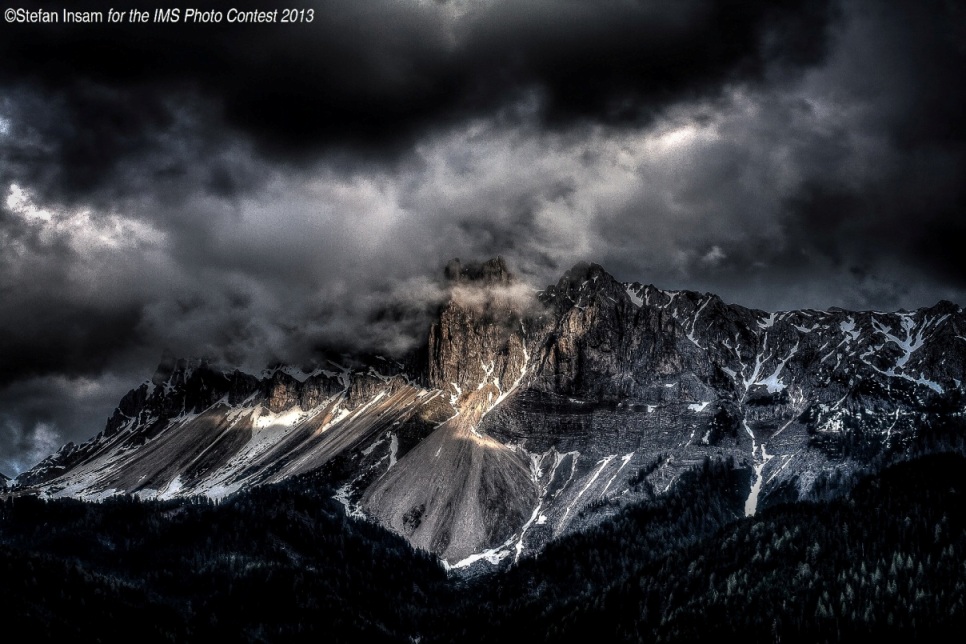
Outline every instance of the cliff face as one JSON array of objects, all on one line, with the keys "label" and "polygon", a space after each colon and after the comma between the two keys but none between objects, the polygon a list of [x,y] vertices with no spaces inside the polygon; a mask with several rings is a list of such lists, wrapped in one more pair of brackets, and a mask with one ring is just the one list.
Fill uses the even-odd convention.
[{"label": "cliff face", "polygon": [[392,469],[365,490],[361,500],[362,511],[409,538],[415,545],[433,551],[449,562],[459,562],[493,546],[513,540],[532,513],[538,492],[527,452],[502,443],[480,431],[481,423],[492,410],[514,395],[526,379],[530,365],[527,334],[513,282],[502,260],[494,260],[471,272],[450,263],[447,272],[453,284],[453,297],[444,307],[430,330],[428,384],[432,389],[445,392],[454,413]]},{"label": "cliff face", "polygon": [[807,497],[822,480],[860,468],[885,452],[900,452],[912,436],[933,430],[960,431],[965,407],[966,319],[961,308],[948,302],[911,312],[796,311],[770,314],[724,303],[715,295],[661,290],[649,285],[619,283],[598,265],[578,265],[544,291],[534,292],[514,280],[500,259],[474,267],[452,262],[446,270],[451,295],[430,328],[424,355],[399,363],[377,356],[344,358],[307,372],[283,366],[257,376],[166,358],[152,379],[127,394],[100,435],[80,447],[69,445],[13,482],[15,491],[92,498],[122,492],[161,497],[194,494],[223,495],[244,486],[270,482],[322,468],[350,512],[369,515],[456,566],[515,557],[559,535],[593,523],[629,503],[667,491],[683,472],[707,459],[731,459],[749,475],[745,513],[755,513],[764,503]]}]

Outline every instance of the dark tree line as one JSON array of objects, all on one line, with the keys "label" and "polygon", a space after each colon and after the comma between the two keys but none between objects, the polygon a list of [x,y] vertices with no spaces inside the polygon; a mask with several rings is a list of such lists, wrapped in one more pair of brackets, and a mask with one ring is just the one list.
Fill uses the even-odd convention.
[{"label": "dark tree line", "polygon": [[107,641],[200,641],[215,637],[237,641],[467,641],[502,641],[509,637],[542,641],[584,641],[589,631],[602,641],[692,641],[734,635],[753,641],[842,641],[881,633],[920,641],[964,624],[966,587],[966,458],[926,445],[919,457],[894,465],[825,500],[771,507],[749,520],[741,516],[750,474],[728,461],[710,461],[683,477],[670,493],[624,510],[592,529],[559,540],[501,573],[467,578],[448,577],[436,560],[376,525],[346,517],[332,490],[310,477],[245,492],[216,505],[208,500],[147,502],[121,496],[98,504],[19,498],[0,501],[0,604],[5,623],[44,641],[67,638]]}]

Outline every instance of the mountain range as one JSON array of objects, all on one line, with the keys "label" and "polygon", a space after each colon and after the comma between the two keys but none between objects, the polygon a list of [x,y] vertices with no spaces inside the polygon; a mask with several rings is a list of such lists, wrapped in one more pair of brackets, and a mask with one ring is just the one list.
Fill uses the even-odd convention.
[{"label": "mountain range", "polygon": [[123,494],[158,500],[202,496],[221,500],[237,492],[313,474],[329,484],[349,515],[370,518],[458,570],[517,561],[568,535],[579,534],[638,505],[668,495],[692,473],[723,467],[743,504],[732,512],[750,517],[770,506],[843,494],[857,477],[909,456],[910,446],[923,436],[960,432],[965,408],[966,318],[961,307],[946,301],[914,311],[806,310],[768,313],[726,303],[714,295],[620,282],[596,264],[578,264],[546,289],[535,291],[515,278],[500,258],[480,264],[449,263],[445,272],[448,295],[418,348],[403,356],[334,354],[305,365],[278,365],[256,374],[224,369],[208,361],[165,355],[152,377],[124,396],[100,433],[82,445],[69,444],[7,484],[7,494],[99,500]]}]

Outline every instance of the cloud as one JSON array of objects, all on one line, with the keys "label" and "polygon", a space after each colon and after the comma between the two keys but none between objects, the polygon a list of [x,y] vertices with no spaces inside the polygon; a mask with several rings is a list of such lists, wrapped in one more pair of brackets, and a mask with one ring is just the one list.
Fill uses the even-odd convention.
[{"label": "cloud", "polygon": [[[964,301],[966,278],[962,265],[966,116],[962,8],[940,3],[690,1],[671,3],[600,0],[451,2],[378,0],[321,3],[310,25],[5,25],[0,54],[0,403],[8,438],[0,450],[20,460],[48,433],[79,439],[93,435],[125,390],[149,376],[162,349],[258,369],[273,361],[305,362],[326,348],[403,354],[422,345],[429,322],[448,293],[441,277],[447,260],[504,257],[525,288],[542,288],[578,261],[597,261],[621,279],[718,292],[728,300],[767,309],[804,307],[913,308],[944,298]],[[79,399],[70,392],[96,382],[98,394]],[[100,411],[76,415],[70,405],[98,406]]]},{"label": "cloud", "polygon": [[[344,0],[318,5],[311,24],[268,27],[261,25],[61,25],[16,25],[6,28],[0,54],[6,62],[0,83],[11,97],[1,116],[15,127],[5,155],[21,181],[63,199],[90,198],[103,191],[111,198],[145,189],[162,191],[174,178],[205,177],[223,190],[244,192],[259,182],[228,159],[206,160],[239,139],[251,143],[259,155],[286,164],[310,163],[325,153],[372,160],[403,157],[422,137],[474,118],[513,118],[520,102],[533,101],[541,123],[559,128],[581,123],[644,125],[674,102],[717,95],[725,83],[763,80],[767,66],[781,64],[784,69],[815,63],[823,54],[826,28],[833,14],[822,2],[687,1],[667,5],[627,0],[494,1],[455,14],[445,4],[382,0],[361,3]],[[92,2],[84,8],[106,10],[111,3]],[[256,7],[258,2],[243,0],[236,8]]]},{"label": "cloud", "polygon": [[798,190],[786,196],[784,213],[789,231],[802,246],[828,257],[848,271],[890,273],[903,268],[930,283],[960,289],[966,288],[966,272],[957,256],[966,238],[961,216],[966,200],[966,189],[959,178],[966,172],[966,117],[956,106],[966,100],[966,89],[956,78],[966,61],[965,30],[961,7],[857,2],[850,5],[827,65],[811,74],[798,90],[815,122],[835,124],[827,130],[833,138],[827,147],[801,150],[796,157],[803,167]]},{"label": "cloud", "polygon": [[34,465],[66,443],[65,437],[84,440],[101,430],[118,401],[117,390],[122,386],[129,388],[138,382],[130,380],[137,374],[126,373],[120,376],[89,378],[74,378],[59,376],[28,378],[0,390],[0,472],[12,476]]},{"label": "cloud", "polygon": [[706,264],[712,266],[716,266],[721,263],[721,261],[727,258],[727,256],[720,247],[721,246],[713,245],[710,250],[701,257],[701,261]]}]

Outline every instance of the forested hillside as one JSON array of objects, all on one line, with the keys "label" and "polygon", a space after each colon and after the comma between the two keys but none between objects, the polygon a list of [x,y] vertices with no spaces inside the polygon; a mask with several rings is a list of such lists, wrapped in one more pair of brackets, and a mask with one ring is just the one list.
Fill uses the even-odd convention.
[{"label": "forested hillside", "polygon": [[885,632],[919,640],[964,622],[966,598],[966,458],[940,453],[899,464],[861,482],[849,495],[831,500],[774,507],[751,519],[739,518],[743,490],[751,473],[726,461],[706,461],[667,495],[625,509],[596,528],[556,541],[537,557],[524,558],[507,570],[450,578],[436,560],[376,525],[346,517],[329,490],[307,478],[281,485],[257,488],[216,505],[206,501],[144,502],[122,497],[98,504],[18,498],[0,503],[0,601],[13,624],[41,641],[78,637],[103,640],[194,641],[218,637],[241,641],[277,641],[323,636],[330,640],[413,641],[496,641],[513,635],[539,641],[577,641],[588,629],[611,641],[681,641],[731,633],[756,641],[832,641]]}]

